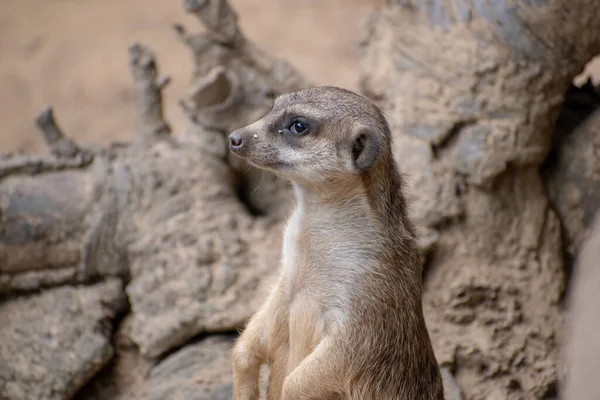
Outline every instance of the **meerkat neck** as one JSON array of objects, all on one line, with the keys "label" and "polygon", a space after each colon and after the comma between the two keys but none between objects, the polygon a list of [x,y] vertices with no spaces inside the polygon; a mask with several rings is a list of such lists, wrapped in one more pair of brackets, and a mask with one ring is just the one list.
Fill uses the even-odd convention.
[{"label": "meerkat neck", "polygon": [[309,185],[292,182],[296,198],[298,204],[304,204],[308,206],[328,205],[341,207],[355,199],[365,198],[366,195],[365,188],[361,185],[354,182],[314,185]]},{"label": "meerkat neck", "polygon": [[412,231],[406,215],[406,207],[405,200],[402,189],[403,183],[396,164],[391,155],[385,155],[380,162],[363,176],[363,184],[372,209],[376,212],[381,219],[389,224],[394,225],[400,228]]},{"label": "meerkat neck", "polygon": [[298,207],[302,207],[305,212],[310,212],[311,208],[316,208],[322,206],[341,209],[351,207],[356,211],[358,206],[392,228],[407,229],[412,232],[406,217],[404,197],[402,193],[402,179],[391,156],[383,159],[367,173],[361,176],[356,176],[333,182],[320,183],[292,182]]}]

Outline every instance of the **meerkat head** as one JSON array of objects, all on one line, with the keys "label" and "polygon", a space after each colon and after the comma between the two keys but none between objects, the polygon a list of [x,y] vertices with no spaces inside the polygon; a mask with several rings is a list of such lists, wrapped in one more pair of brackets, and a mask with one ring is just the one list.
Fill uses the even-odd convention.
[{"label": "meerkat head", "polygon": [[377,163],[390,148],[390,131],[384,117],[378,108],[362,96],[344,89],[332,87],[317,87],[283,95],[277,98],[270,113],[257,122],[235,131],[229,137],[232,152],[258,167],[272,171],[285,178],[295,181],[307,181],[313,183],[334,181],[336,178],[363,175]]}]

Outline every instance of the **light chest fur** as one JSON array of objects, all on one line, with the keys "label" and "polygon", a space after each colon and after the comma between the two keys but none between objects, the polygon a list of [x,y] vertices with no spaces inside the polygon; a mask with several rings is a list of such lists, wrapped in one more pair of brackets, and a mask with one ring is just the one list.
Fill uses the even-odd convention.
[{"label": "light chest fur", "polygon": [[285,300],[289,308],[289,348],[288,371],[292,371],[314,348],[325,335],[345,326],[352,307],[352,301],[358,297],[361,291],[360,285],[365,273],[370,270],[375,260],[377,238],[373,223],[368,213],[368,208],[361,198],[348,201],[343,205],[326,203],[307,198],[305,194],[299,194],[297,207],[288,222],[284,235],[281,283],[285,292]]}]

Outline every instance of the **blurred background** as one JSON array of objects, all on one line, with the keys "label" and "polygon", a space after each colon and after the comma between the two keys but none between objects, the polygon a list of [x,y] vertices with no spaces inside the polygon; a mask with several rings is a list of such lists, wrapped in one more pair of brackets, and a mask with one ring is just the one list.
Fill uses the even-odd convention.
[{"label": "blurred background", "polygon": [[[32,121],[44,106],[52,105],[66,133],[82,144],[89,143],[104,145],[116,140],[127,140],[132,134],[135,126],[132,89],[127,60],[127,47],[136,41],[149,45],[156,52],[161,72],[173,78],[166,90],[166,113],[176,132],[185,128],[186,120],[177,103],[188,88],[192,67],[189,51],[177,39],[171,28],[174,23],[183,23],[191,32],[204,30],[193,16],[185,13],[179,1],[150,0],[1,0],[0,6],[0,152],[38,152],[44,149],[43,142]],[[383,4],[384,0],[231,0],[242,28],[248,37],[272,55],[287,59],[307,78],[316,84],[328,84],[357,89],[357,43],[365,17]],[[600,79],[600,60],[591,63],[583,75]]]},{"label": "blurred background", "polygon": [[[105,145],[116,140],[126,140],[133,134],[135,123],[131,78],[128,68],[127,49],[135,40],[147,45],[155,52],[161,73],[171,75],[172,81],[166,90],[166,116],[177,132],[185,128],[186,120],[177,103],[189,86],[192,68],[191,53],[177,38],[171,26],[181,22],[190,32],[203,31],[201,23],[182,9],[180,0],[1,0],[0,5],[0,152],[38,152],[44,150],[43,142],[34,125],[34,117],[47,105],[53,105],[58,120],[67,135],[77,139],[80,144],[91,143]],[[239,23],[247,36],[270,54],[287,59],[308,79],[316,84],[328,84],[357,89],[357,45],[361,32],[361,25],[370,12],[383,4],[383,0],[234,0],[230,2],[238,14]]]}]

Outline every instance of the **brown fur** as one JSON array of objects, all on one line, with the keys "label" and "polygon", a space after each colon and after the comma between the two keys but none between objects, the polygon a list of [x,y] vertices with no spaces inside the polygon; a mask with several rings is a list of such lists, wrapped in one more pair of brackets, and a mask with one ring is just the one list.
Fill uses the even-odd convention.
[{"label": "brown fur", "polygon": [[[270,170],[292,182],[296,192],[297,206],[288,222],[284,239],[282,267],[278,282],[261,308],[252,318],[236,343],[233,353],[234,377],[234,399],[251,400],[258,398],[258,379],[260,364],[267,363],[271,368],[267,396],[269,400],[333,399],[366,400],[409,399],[440,400],[444,397],[441,377],[424,320],[421,302],[421,261],[412,228],[406,214],[401,178],[392,155],[391,135],[383,114],[362,96],[339,88],[321,87],[284,95],[276,100],[272,111],[260,121],[234,132],[230,137],[233,151],[258,167]],[[309,127],[302,136],[290,132],[292,121],[299,120]]]}]

